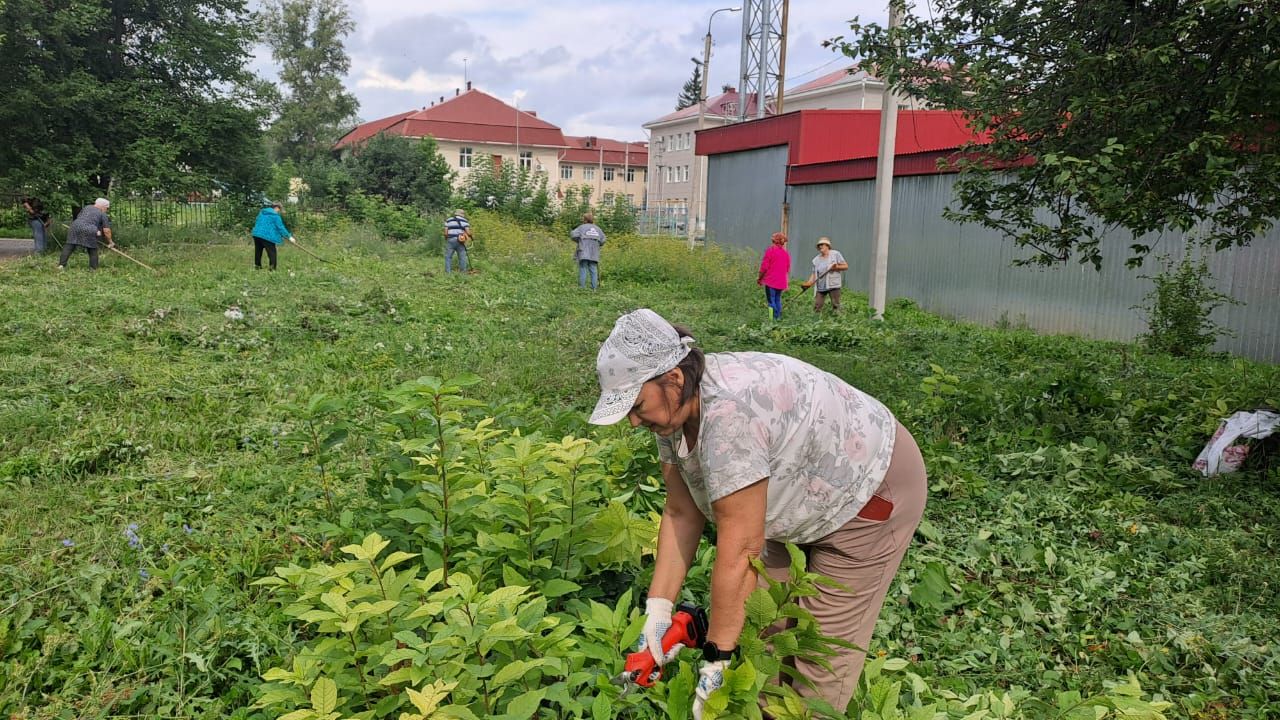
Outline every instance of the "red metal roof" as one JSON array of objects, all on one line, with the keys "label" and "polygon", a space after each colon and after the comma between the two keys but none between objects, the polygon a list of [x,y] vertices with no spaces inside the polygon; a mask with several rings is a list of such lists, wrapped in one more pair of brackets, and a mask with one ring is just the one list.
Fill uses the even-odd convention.
[{"label": "red metal roof", "polygon": [[567,163],[590,164],[599,164],[634,167],[647,165],[648,153],[647,143],[638,142],[624,142],[603,138],[580,136],[565,136],[569,148],[561,154],[560,161]]},{"label": "red metal roof", "polygon": [[[700,155],[714,155],[782,145],[788,146],[788,184],[854,179],[845,175],[864,172],[867,159],[873,171],[878,151],[880,110],[801,110],[774,117],[700,131],[696,137],[695,152]],[[914,157],[895,170],[895,175],[938,173],[935,161],[970,143],[985,144],[990,138],[971,130],[957,111],[899,111],[895,155]],[[934,155],[928,159],[918,157],[926,154]]]},{"label": "red metal roof", "polygon": [[850,83],[860,82],[864,80],[879,82],[878,80],[862,70],[855,64],[832,72],[785,91],[785,96],[793,95],[817,90],[845,82]]},{"label": "red metal roof", "polygon": [[515,144],[518,132],[520,145],[567,148],[564,136],[558,127],[527,112],[520,111],[496,98],[478,90],[473,89],[438,104],[422,109],[366,123],[354,129],[335,144],[336,149],[359,143],[380,132],[415,137],[431,136],[443,140]]},{"label": "red metal roof", "polygon": [[[737,90],[731,90],[707,99],[707,116],[716,116],[729,118],[738,116],[739,94]],[[690,118],[696,118],[698,114],[698,105],[696,104],[668,114],[644,124],[643,128]],[[755,93],[747,96],[747,116],[754,116],[757,106]],[[770,109],[768,105],[766,109],[767,114]]]}]

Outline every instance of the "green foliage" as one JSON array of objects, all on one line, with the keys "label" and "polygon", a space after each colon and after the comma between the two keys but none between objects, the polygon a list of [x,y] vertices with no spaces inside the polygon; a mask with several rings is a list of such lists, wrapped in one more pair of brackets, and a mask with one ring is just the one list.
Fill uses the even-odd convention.
[{"label": "green foliage", "polygon": [[582,222],[582,217],[587,213],[592,211],[591,201],[592,191],[590,185],[573,185],[562,188],[564,195],[560,202],[556,220],[557,229],[565,234]]},{"label": "green foliage", "polygon": [[1280,171],[1280,146],[1275,141],[1275,128],[1280,121],[1280,65],[1275,58],[1274,39],[1280,31],[1280,15],[1267,3],[1220,0],[1146,4],[1115,0],[1016,0],[994,4],[980,0],[942,0],[927,13],[904,13],[902,26],[891,31],[874,24],[852,23],[852,39],[831,41],[907,94],[941,108],[965,111],[976,131],[989,133],[992,143],[959,163],[962,173],[950,218],[995,229],[1036,252],[1030,261],[1048,264],[1074,257],[1101,266],[1100,239],[1113,227],[1127,228],[1137,239],[1128,262],[1138,265],[1150,249],[1141,236],[1169,229],[1207,228],[1206,241],[1218,249],[1246,244],[1266,231],[1280,214],[1280,192],[1273,180]]},{"label": "green foliage", "polygon": [[383,238],[402,241],[433,236],[431,224],[416,207],[394,204],[379,198],[372,198],[359,191],[354,191],[346,199],[347,207],[353,220],[372,224]]},{"label": "green foliage", "polygon": [[636,210],[627,200],[624,196],[615,196],[611,204],[602,208],[599,220],[601,228],[609,234],[617,235],[634,233],[638,223]]},{"label": "green foliage", "polygon": [[173,194],[222,187],[237,191],[262,184],[267,168],[259,125],[263,117],[262,86],[245,68],[253,38],[251,15],[243,0],[123,0],[106,4],[81,0],[59,3],[11,0],[0,6],[0,25],[8,29],[0,45],[0,64],[11,70],[0,75],[0,89],[8,100],[0,110],[0,125],[6,128],[6,141],[0,151],[0,181],[45,198],[51,207],[69,207],[110,190],[133,189],[144,193],[160,187]]},{"label": "green foliage", "polygon": [[379,197],[390,203],[413,206],[425,211],[432,212],[443,210],[450,196],[452,172],[433,138],[418,139],[379,133],[360,146],[346,163],[355,187],[366,194]]},{"label": "green foliage", "polygon": [[278,113],[271,126],[270,133],[277,159],[291,159],[300,166],[307,166],[329,154],[332,145],[355,121],[358,102],[343,86],[342,81],[350,67],[350,59],[345,50],[344,40],[356,28],[344,0],[272,0],[262,11],[263,37],[280,69],[280,81],[288,91],[278,105]]},{"label": "green foliage", "polygon": [[[485,283],[443,274],[419,243],[386,243],[357,227],[333,226],[306,239],[333,267],[283,248],[278,273],[252,272],[243,224],[233,241],[202,230],[183,244],[144,245],[135,254],[163,271],[153,276],[107,253],[88,293],[83,272],[50,275],[47,257],[6,263],[8,314],[0,341],[0,577],[0,716],[237,718],[248,720],[384,700],[413,717],[433,702],[484,709],[486,687],[498,714],[649,718],[688,711],[697,657],[688,652],[657,690],[618,700],[602,683],[634,641],[634,606],[647,584],[653,514],[664,502],[652,437],[628,427],[592,428],[584,420],[598,392],[590,362],[620,309],[647,306],[690,325],[706,350],[780,351],[818,365],[882,399],[920,442],[931,477],[927,514],[884,604],[851,717],[1091,718],[1163,700],[1167,717],[1270,719],[1280,695],[1280,650],[1270,639],[1280,613],[1278,469],[1263,467],[1205,480],[1188,467],[1221,418],[1236,409],[1280,404],[1280,371],[1272,366],[1215,356],[1186,361],[1139,347],[956,324],[898,301],[879,323],[860,313],[816,320],[807,312],[763,324],[752,264],[715,245],[693,251],[677,241],[619,236],[602,249],[608,282],[590,298],[577,292],[563,239],[480,209],[472,219],[485,230]],[[374,558],[378,568],[397,551],[418,555],[386,569],[408,583],[399,603],[450,605],[430,619],[407,621],[403,607],[391,610],[391,626],[421,621],[404,649],[386,641],[387,613],[358,618],[356,650],[348,638],[286,613],[295,604],[334,613],[318,596],[251,583],[281,568],[299,567],[298,586],[347,596],[349,608],[383,601],[371,566],[340,550],[376,533],[391,543]],[[450,504],[450,585],[443,584],[440,486],[432,411],[398,413],[406,397],[426,403],[419,377],[451,378],[468,371],[486,379],[441,400],[461,419],[444,425]],[[537,609],[575,644],[542,650],[546,636],[502,640],[476,658],[473,614],[486,602],[485,627],[503,621],[505,587],[527,588],[513,606],[519,629]],[[681,598],[705,603],[713,551],[704,542]],[[399,667],[372,664],[395,650],[427,654]],[[768,692],[767,701],[819,717],[818,710]],[[303,683],[261,678],[273,668],[305,674]],[[376,683],[407,667],[421,682]],[[277,690],[291,693],[268,707],[250,707]],[[325,442],[343,422],[348,435],[324,451]],[[356,657],[371,693],[360,695]],[[555,685],[575,689],[567,705]]]},{"label": "green foliage", "polygon": [[547,177],[545,172],[507,166],[495,166],[491,158],[482,156],[474,161],[463,190],[463,196],[472,206],[495,210],[520,223],[546,225],[552,221],[554,212],[547,188]]},{"label": "green foliage", "polygon": [[1229,333],[1212,319],[1213,310],[1227,304],[1240,304],[1229,296],[1214,289],[1212,275],[1206,258],[1193,259],[1193,247],[1189,245],[1183,258],[1175,264],[1168,256],[1161,256],[1162,271],[1151,279],[1155,287],[1146,295],[1144,308],[1148,318],[1148,331],[1141,338],[1145,345],[1153,350],[1181,356],[1198,356],[1209,350],[1220,337]]},{"label": "green foliage", "polygon": [[266,188],[267,197],[278,202],[284,202],[290,194],[291,180],[299,175],[297,166],[290,158],[272,166],[271,178]]}]

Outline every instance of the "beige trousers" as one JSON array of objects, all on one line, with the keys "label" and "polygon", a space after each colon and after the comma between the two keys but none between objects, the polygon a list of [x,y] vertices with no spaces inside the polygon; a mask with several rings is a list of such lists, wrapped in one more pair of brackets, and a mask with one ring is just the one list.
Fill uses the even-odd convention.
[{"label": "beige trousers", "polygon": [[[909,432],[899,423],[890,467],[876,495],[894,504],[889,518],[877,521],[857,517],[833,533],[803,548],[808,558],[808,569],[832,578],[850,590],[821,586],[821,595],[799,599],[799,604],[814,615],[824,634],[844,639],[863,649],[841,649],[840,654],[830,658],[832,670],[801,660],[794,661],[798,671],[815,684],[816,690],[797,684],[796,689],[801,695],[821,697],[838,710],[844,711],[856,689],[865,659],[865,653],[887,592],[922,516],[927,494],[925,466],[917,444]],[[769,540],[762,558],[770,576],[784,581],[789,573],[789,557],[784,545]]]}]

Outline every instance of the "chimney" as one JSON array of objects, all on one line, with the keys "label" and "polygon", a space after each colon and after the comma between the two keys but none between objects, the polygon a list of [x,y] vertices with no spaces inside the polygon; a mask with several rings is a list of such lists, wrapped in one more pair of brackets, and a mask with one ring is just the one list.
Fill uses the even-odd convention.
[{"label": "chimney", "polygon": [[445,97],[440,95],[439,102],[443,103],[445,99]]},{"label": "chimney", "polygon": [[526,110],[524,112],[534,117],[537,117],[537,112],[533,110]]},{"label": "chimney", "polygon": [[466,80],[466,88],[469,92],[472,88],[472,82],[468,80],[467,82]]},{"label": "chimney", "polygon": [[460,96],[460,89],[456,88],[455,89],[455,96],[456,98],[459,94]]}]

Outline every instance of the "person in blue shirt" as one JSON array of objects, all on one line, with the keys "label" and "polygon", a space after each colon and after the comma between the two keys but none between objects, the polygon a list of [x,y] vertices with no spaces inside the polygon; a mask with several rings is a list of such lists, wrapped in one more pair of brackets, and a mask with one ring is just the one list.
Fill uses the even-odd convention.
[{"label": "person in blue shirt", "polygon": [[262,256],[265,249],[268,256],[270,270],[274,271],[277,266],[277,246],[281,244],[286,240],[292,240],[293,236],[287,229],[280,214],[282,207],[279,202],[263,207],[257,217],[252,231],[255,247],[255,267],[261,269]]}]

